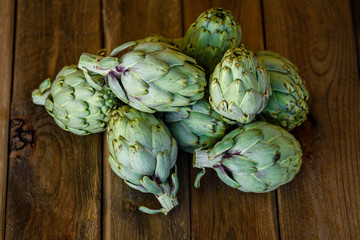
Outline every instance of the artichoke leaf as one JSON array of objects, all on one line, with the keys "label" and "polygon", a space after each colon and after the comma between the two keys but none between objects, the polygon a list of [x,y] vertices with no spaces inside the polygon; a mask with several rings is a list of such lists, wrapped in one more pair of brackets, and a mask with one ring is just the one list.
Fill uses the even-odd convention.
[{"label": "artichoke leaf", "polygon": [[152,148],[155,153],[163,151],[161,150],[163,149],[170,149],[171,147],[171,140],[169,135],[163,126],[159,125],[157,126],[151,126],[152,135]]},{"label": "artichoke leaf", "polygon": [[202,177],[203,177],[206,172],[205,168],[201,168],[203,169],[197,174],[194,182],[194,186],[195,188],[199,188],[200,186],[200,181]]},{"label": "artichoke leaf", "polygon": [[129,102],[128,104],[133,107],[143,112],[150,113],[155,113],[156,111],[150,108],[145,105],[140,101],[136,98],[129,96]]},{"label": "artichoke leaf", "polygon": [[175,164],[175,172],[171,174],[172,186],[171,193],[171,197],[175,197],[177,194],[179,188],[179,184],[177,174],[177,167]]},{"label": "artichoke leaf", "polygon": [[275,144],[264,141],[259,141],[241,154],[243,155],[243,156],[257,163],[257,169],[262,169],[274,164],[274,163],[280,159],[281,155],[279,151],[279,146]]},{"label": "artichoke leaf", "polygon": [[167,155],[166,151],[163,153],[159,152],[156,157],[156,161],[155,176],[160,179],[161,182],[166,182],[168,175],[169,177],[170,170],[170,166],[168,166],[168,162],[166,160],[166,155]]},{"label": "artichoke leaf", "polygon": [[148,83],[152,81],[160,78],[166,75],[167,75],[168,72],[170,68],[168,64],[163,60],[151,54],[146,54],[144,60],[139,62],[130,68],[139,78],[147,82]]},{"label": "artichoke leaf", "polygon": [[134,41],[129,41],[131,42],[127,42],[123,44],[122,44],[114,49],[110,54],[110,56],[114,57],[116,56],[122,51],[127,48],[132,46],[136,44],[136,42]]},{"label": "artichoke leaf", "polygon": [[129,102],[129,100],[124,90],[119,81],[113,72],[110,72],[108,76],[107,77],[107,81],[114,94],[122,101],[128,104]]},{"label": "artichoke leaf", "polygon": [[158,184],[151,180],[148,176],[144,176],[142,180],[140,180],[141,185],[151,193],[155,195],[160,195],[164,192],[162,190],[158,185]]},{"label": "artichoke leaf", "polygon": [[241,191],[248,192],[255,192],[259,193],[266,192],[268,191],[267,186],[268,188],[267,184],[266,184],[253,174],[243,174],[233,173],[233,177],[241,186]]},{"label": "artichoke leaf", "polygon": [[214,169],[216,172],[218,176],[224,183],[233,188],[240,188],[241,186],[229,176],[227,174],[223,168],[219,167],[216,167],[215,165]]},{"label": "artichoke leaf", "polygon": [[129,149],[129,155],[131,163],[131,166],[135,173],[143,175],[152,175],[154,172],[154,166],[156,165],[156,161],[154,157],[153,158],[153,154],[143,147],[138,143],[137,142],[134,146],[130,146]]},{"label": "artichoke leaf", "polygon": [[239,173],[254,173],[258,170],[256,168],[257,164],[256,162],[250,159],[240,155],[232,155],[232,156],[225,158],[222,159],[222,165],[224,166],[232,172]]},{"label": "artichoke leaf", "polygon": [[147,189],[140,185],[136,185],[132,183],[125,180],[124,182],[130,187],[144,193],[149,193],[149,191]]},{"label": "artichoke leaf", "polygon": [[254,115],[258,113],[259,109],[261,109],[264,96],[258,92],[252,89],[251,90],[246,92],[242,102],[240,105],[240,109],[245,113],[249,115]]}]

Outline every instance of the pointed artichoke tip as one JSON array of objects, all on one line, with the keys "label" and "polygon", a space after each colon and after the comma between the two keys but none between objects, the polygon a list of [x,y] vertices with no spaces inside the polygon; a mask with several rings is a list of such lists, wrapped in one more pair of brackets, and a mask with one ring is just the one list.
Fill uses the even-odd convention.
[{"label": "pointed artichoke tip", "polygon": [[116,56],[122,51],[127,48],[128,48],[137,44],[137,42],[135,41],[130,41],[128,42],[127,42],[123,44],[122,44],[114,49],[110,54],[111,57],[115,57]]}]

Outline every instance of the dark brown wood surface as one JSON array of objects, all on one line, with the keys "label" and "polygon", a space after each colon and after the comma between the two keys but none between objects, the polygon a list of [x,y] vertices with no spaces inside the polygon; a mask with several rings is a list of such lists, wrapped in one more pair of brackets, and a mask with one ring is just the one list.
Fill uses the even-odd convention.
[{"label": "dark brown wood surface", "polygon": [[306,81],[311,98],[309,121],[295,131],[295,135],[303,147],[304,154],[302,171],[294,181],[278,190],[279,200],[279,209],[280,231],[282,239],[358,239],[360,235],[360,136],[359,132],[360,122],[360,84],[358,72],[355,42],[350,7],[349,3],[345,1],[300,1],[292,2],[284,0],[265,1],[264,9],[265,19],[266,47],[278,52],[292,60],[299,68]]},{"label": "dark brown wood surface", "polygon": [[74,5],[72,0],[44,1],[17,1],[14,64],[14,73],[12,94],[9,150],[9,160],[5,239],[99,239],[101,234],[101,194],[102,144],[100,135],[81,137],[64,131],[57,126],[47,113],[44,107],[32,104],[31,93],[47,76],[54,76],[65,65],[77,63],[78,57],[83,51],[95,51],[101,47],[100,22],[100,0],[90,0],[78,1],[78,5]]},{"label": "dark brown wood surface", "polygon": [[[5,1],[0,10],[0,48],[2,55],[0,62],[1,81],[0,96],[0,239],[207,239],[360,239],[360,112],[359,45],[360,22],[358,1],[322,0],[301,1],[275,0],[238,1],[200,0],[141,1],[137,0],[80,0],[75,3],[69,0]],[[229,9],[243,28],[243,43],[254,50],[270,49],[287,57],[297,65],[311,95],[309,120],[293,132],[303,147],[303,167],[295,180],[273,192],[265,194],[248,194],[232,189],[220,181],[212,170],[208,170],[202,180],[200,189],[194,189],[193,182],[198,170],[191,167],[192,155],[180,152],[178,162],[180,188],[178,196],[180,205],[167,216],[143,214],[136,209],[141,205],[156,208],[160,206],[153,195],[140,193],[126,186],[110,169],[107,162],[107,148],[104,134],[81,137],[62,131],[41,106],[34,105],[31,100],[31,92],[47,77],[53,78],[64,65],[74,64],[82,52],[94,52],[103,47],[111,49],[127,41],[142,38],[157,33],[173,38],[181,37],[189,26],[201,12],[209,8],[218,6]]]},{"label": "dark brown wood surface", "polygon": [[5,0],[0,9],[0,51],[3,55],[0,59],[0,82],[2,86],[0,89],[0,239],[2,239],[4,235],[5,219],[6,196],[7,176],[8,154],[9,117],[10,111],[12,73],[13,49],[13,43],[14,21],[15,13],[14,9],[15,3],[11,0]]},{"label": "dark brown wood surface", "polygon": [[360,1],[355,0],[351,0],[350,2],[350,6],[352,13],[352,18],[354,30],[356,44],[357,52],[357,58],[359,69],[360,72],[360,65],[359,61],[360,57],[359,58],[360,52]]}]

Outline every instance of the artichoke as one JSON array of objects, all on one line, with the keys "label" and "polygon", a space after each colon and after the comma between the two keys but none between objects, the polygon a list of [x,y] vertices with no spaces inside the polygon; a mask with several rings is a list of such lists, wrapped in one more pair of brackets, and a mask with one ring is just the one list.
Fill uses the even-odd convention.
[{"label": "artichoke", "polygon": [[197,63],[205,69],[208,75],[212,73],[215,67],[220,61],[227,50],[238,47],[241,41],[242,33],[240,25],[235,21],[231,12],[220,8],[213,8],[200,14],[196,21],[190,26],[183,39],[181,39],[178,43],[180,50],[187,55],[196,59]]},{"label": "artichoke", "polygon": [[262,193],[271,191],[286,183],[290,182],[299,171],[302,163],[302,151],[299,143],[290,133],[278,126],[265,122],[258,121],[248,124],[238,128],[228,134],[210,150],[195,150],[195,157],[194,167],[204,169],[198,175],[195,182],[195,186],[199,187],[200,178],[205,174],[205,167],[213,168],[217,173],[218,177],[226,184],[241,191],[248,192]]},{"label": "artichoke", "polygon": [[87,81],[83,72],[74,65],[64,67],[57,75],[53,83],[48,79],[41,83],[39,89],[34,90],[32,94],[33,102],[38,105],[43,105],[59,126],[65,130],[80,135],[85,135],[105,131],[111,114],[111,110],[116,106],[116,97],[105,84],[102,75],[93,74],[88,76],[91,80],[99,86],[99,90],[94,89]]},{"label": "artichoke", "polygon": [[195,60],[179,52],[177,48],[167,44],[151,42],[138,44],[129,52],[125,54],[119,59],[115,57],[122,50],[137,43],[135,42],[130,42],[120,46],[113,51],[110,57],[105,57],[87,54],[82,55],[79,62],[79,67],[85,71],[98,73],[103,75],[114,93],[124,102],[141,111],[152,113],[156,111],[166,112],[169,111],[178,111],[180,107],[194,104],[198,100],[203,98],[206,82],[205,75],[201,67],[197,66]]},{"label": "artichoke", "polygon": [[309,97],[308,93],[301,78],[300,78],[297,67],[295,65],[285,58],[276,53],[269,51],[260,51],[255,53],[257,58],[266,68],[270,76],[270,82],[272,90],[272,94],[265,109],[261,112],[261,116],[265,118],[269,122],[281,126],[290,131],[295,127],[301,125],[307,118],[307,114],[309,111],[307,101]]},{"label": "artichoke", "polygon": [[[151,214],[161,212],[166,214],[174,207],[178,204],[176,197],[178,186],[178,181],[175,164],[178,150],[176,141],[171,135],[168,129],[161,120],[159,120],[152,114],[138,111],[128,106],[125,106],[113,111],[107,130],[107,139],[109,150],[109,163],[112,169],[118,176],[124,180],[127,185],[144,193],[151,193],[155,195],[163,208],[159,210],[152,210],[142,206],[139,209],[144,212]],[[171,181],[167,181],[171,173]],[[169,172],[175,167],[175,172]]]},{"label": "artichoke", "polygon": [[252,51],[248,50],[241,44],[241,47],[228,50],[221,61],[216,67],[214,73],[210,76],[209,87],[210,96],[209,100],[213,109],[225,118],[230,123],[238,122],[243,124],[251,122],[255,117],[255,115],[260,113],[265,107],[271,94],[271,88],[268,74],[264,66],[259,64]]},{"label": "artichoke", "polygon": [[205,100],[199,100],[197,103],[191,106],[182,107],[178,112],[170,112],[164,114],[164,119],[170,131],[179,145],[179,148],[189,153],[193,153],[194,150],[200,148],[205,149],[212,146],[225,135],[228,125],[222,120],[221,116],[211,109],[210,105]]}]

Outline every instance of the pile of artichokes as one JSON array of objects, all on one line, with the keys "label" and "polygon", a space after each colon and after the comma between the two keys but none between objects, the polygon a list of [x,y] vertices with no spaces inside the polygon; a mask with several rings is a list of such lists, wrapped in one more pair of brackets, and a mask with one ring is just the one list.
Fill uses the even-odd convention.
[{"label": "pile of artichokes", "polygon": [[242,32],[240,25],[235,21],[231,12],[220,8],[213,8],[202,13],[190,27],[182,39],[170,39],[157,35],[123,44],[113,50],[110,55],[82,53],[77,65],[65,66],[58,74],[53,82],[47,78],[32,94],[33,103],[43,105],[60,127],[75,134],[84,135],[107,131],[110,167],[129,186],[144,193],[153,193],[163,208],[154,210],[141,206],[139,210],[151,214],[161,212],[166,214],[178,204],[176,196],[179,187],[176,164],[178,148],[189,153],[194,153],[194,167],[201,169],[195,181],[195,188],[200,186],[200,178],[205,174],[205,168],[213,168],[221,180],[228,185],[241,191],[261,193],[271,191],[292,180],[299,171],[302,163],[302,151],[299,143],[289,131],[303,123],[308,113],[308,93],[295,65],[279,54],[269,51],[253,52],[241,42]]}]

